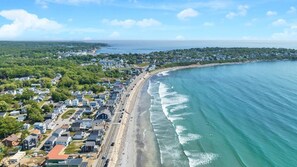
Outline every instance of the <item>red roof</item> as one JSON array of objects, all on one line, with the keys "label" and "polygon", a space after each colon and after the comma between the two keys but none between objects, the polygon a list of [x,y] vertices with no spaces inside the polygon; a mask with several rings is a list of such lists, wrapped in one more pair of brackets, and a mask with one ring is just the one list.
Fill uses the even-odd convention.
[{"label": "red roof", "polygon": [[65,148],[65,146],[63,145],[56,145],[48,154],[47,156],[48,160],[63,160],[68,159],[68,155],[64,154],[64,152],[63,152]]}]

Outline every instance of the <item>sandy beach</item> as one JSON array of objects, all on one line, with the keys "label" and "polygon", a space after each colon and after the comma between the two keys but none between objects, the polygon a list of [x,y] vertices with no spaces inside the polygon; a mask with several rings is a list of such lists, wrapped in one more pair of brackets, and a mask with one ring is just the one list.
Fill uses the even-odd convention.
[{"label": "sandy beach", "polygon": [[127,113],[124,114],[123,121],[120,128],[116,141],[117,145],[114,149],[112,156],[114,163],[109,166],[132,167],[148,167],[152,166],[156,167],[161,166],[160,161],[159,150],[156,141],[152,126],[150,122],[150,115],[149,111],[150,103],[150,96],[147,92],[148,84],[148,80],[153,76],[161,72],[192,68],[199,68],[217,66],[221,65],[242,64],[240,63],[216,63],[214,64],[207,64],[203,65],[197,64],[186,66],[173,67],[169,68],[158,69],[154,71],[145,74],[142,79],[138,81],[135,87],[131,92],[130,96],[127,103]]}]

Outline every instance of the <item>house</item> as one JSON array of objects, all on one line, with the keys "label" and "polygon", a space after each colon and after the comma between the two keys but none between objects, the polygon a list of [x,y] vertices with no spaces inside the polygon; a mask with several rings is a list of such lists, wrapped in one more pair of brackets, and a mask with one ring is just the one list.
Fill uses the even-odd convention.
[{"label": "house", "polygon": [[93,113],[93,108],[91,107],[86,107],[84,111],[84,114],[88,114],[89,115]]},{"label": "house", "polygon": [[98,109],[99,107],[99,103],[98,105],[97,101],[91,101],[90,104],[91,107],[94,108]]},{"label": "house", "polygon": [[0,112],[0,117],[6,117],[7,115],[7,113],[5,112]]},{"label": "house", "polygon": [[101,143],[101,141],[103,137],[103,132],[98,130],[92,130],[89,136],[88,136],[86,141],[92,141],[96,143],[96,145],[100,145]]},{"label": "house", "polygon": [[17,119],[19,122],[23,122],[27,117],[27,115],[25,114],[23,115],[19,115],[17,118]]},{"label": "house", "polygon": [[106,109],[104,110],[96,116],[96,120],[104,120],[108,122],[111,120],[111,112],[110,114],[109,110]]},{"label": "house", "polygon": [[45,123],[37,122],[35,123],[34,123],[33,127],[36,129],[41,130],[39,131],[43,134],[46,133],[46,128],[47,130],[46,125]]},{"label": "house", "polygon": [[76,131],[81,131],[79,130],[83,129],[82,123],[80,122],[75,122],[73,123],[72,124],[70,130],[71,131],[75,132]]},{"label": "house", "polygon": [[79,104],[79,100],[78,99],[74,99],[73,101],[72,99],[72,106],[78,106]]},{"label": "house", "polygon": [[84,132],[79,131],[81,132],[76,132],[72,138],[74,139],[72,140],[83,140],[84,136]]},{"label": "house", "polygon": [[108,126],[108,125],[105,120],[99,119],[101,120],[94,120],[92,123],[92,130],[106,130]]},{"label": "house", "polygon": [[9,163],[11,164],[15,164],[19,163],[22,158],[26,155],[26,152],[18,151],[16,154],[9,158]]},{"label": "house", "polygon": [[43,147],[45,151],[49,151],[52,150],[55,145],[57,138],[56,136],[52,136],[45,142]]},{"label": "house", "polygon": [[61,102],[57,104],[54,108],[54,113],[58,115],[64,112],[64,111],[66,107],[66,105]]},{"label": "house", "polygon": [[97,151],[97,147],[95,142],[93,141],[86,141],[86,142],[82,148],[81,151],[84,152],[93,152]]},{"label": "house", "polygon": [[65,105],[69,107],[69,106],[73,106],[72,102],[73,101],[69,99],[65,101]]},{"label": "house", "polygon": [[81,109],[77,111],[72,118],[75,120],[81,119],[81,118],[83,114],[84,110]]},{"label": "house", "polygon": [[41,84],[31,84],[31,87],[41,87]]},{"label": "house", "polygon": [[45,120],[49,119],[53,120],[57,118],[57,114],[55,113],[48,113],[45,117],[44,116]]},{"label": "house", "polygon": [[65,129],[60,128],[56,129],[53,133],[52,136],[60,137],[65,131]]},{"label": "house", "polygon": [[37,146],[38,144],[38,136],[32,135],[27,136],[23,141],[22,146],[23,151],[24,150],[29,150]]},{"label": "house", "polygon": [[35,129],[31,132],[32,137],[33,136],[37,136],[39,140],[40,139],[42,138],[42,135],[40,131],[41,130]]},{"label": "house", "polygon": [[20,115],[20,111],[12,111],[11,113],[10,111],[10,116],[15,116]]},{"label": "house", "polygon": [[47,157],[46,166],[48,166],[48,163],[53,163],[51,162],[57,163],[55,162],[63,161],[67,160],[69,156],[63,153],[65,148],[65,146],[63,145],[57,145],[59,144],[55,145],[53,149],[48,153]]},{"label": "house", "polygon": [[89,101],[87,100],[83,100],[82,102],[84,107],[86,107],[90,106]]},{"label": "house", "polygon": [[84,95],[82,94],[77,94],[76,97],[79,101],[80,102],[82,102],[84,98]]},{"label": "house", "polygon": [[68,137],[64,136],[59,136],[61,137],[58,137],[56,141],[56,145],[61,145],[68,146],[69,142],[70,144],[71,138],[69,135]]},{"label": "house", "polygon": [[19,137],[14,134],[11,135],[2,140],[2,142],[5,146],[10,147],[16,146],[19,145],[20,141]]},{"label": "house", "polygon": [[55,123],[52,119],[48,119],[44,121],[45,125],[46,125],[46,129],[49,130],[55,129],[53,128],[57,125]]},{"label": "house", "polygon": [[26,123],[23,125],[23,129],[26,130],[28,130],[30,128],[30,124]]},{"label": "house", "polygon": [[88,163],[87,162],[83,162],[83,159],[81,158],[77,158],[73,159],[68,159],[61,161],[52,162],[48,162],[46,163],[46,167],[87,167],[88,165]]}]

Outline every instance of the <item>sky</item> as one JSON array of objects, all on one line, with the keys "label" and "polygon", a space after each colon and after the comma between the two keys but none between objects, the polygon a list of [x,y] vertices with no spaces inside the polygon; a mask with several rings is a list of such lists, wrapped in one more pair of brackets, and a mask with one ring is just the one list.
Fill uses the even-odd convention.
[{"label": "sky", "polygon": [[0,0],[0,40],[297,40],[297,0]]}]

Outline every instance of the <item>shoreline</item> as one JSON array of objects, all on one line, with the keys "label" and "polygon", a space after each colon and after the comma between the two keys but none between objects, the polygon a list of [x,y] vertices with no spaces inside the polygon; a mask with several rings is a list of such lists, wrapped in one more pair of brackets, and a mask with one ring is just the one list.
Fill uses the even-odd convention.
[{"label": "shoreline", "polygon": [[[167,71],[172,71],[185,69],[210,67],[228,65],[232,65],[250,63],[254,61],[248,61],[246,62],[222,63],[200,64],[196,64],[185,66],[181,66],[164,68],[145,73],[144,77],[143,77],[136,83],[136,87],[131,91],[131,95],[127,103],[129,107],[127,111],[127,115],[125,112],[123,119],[125,119],[121,125],[122,130],[118,135],[116,142],[118,145],[115,157],[111,157],[115,162],[110,166],[130,167],[139,166],[139,159],[143,160],[143,157],[148,157],[138,150],[141,149],[147,151],[147,143],[152,144],[152,143],[157,145],[154,132],[151,124],[150,117],[150,113],[147,109],[143,109],[147,111],[141,111],[141,102],[143,98],[143,93],[147,91],[146,84],[148,84],[149,79],[159,73]],[[143,136],[147,137],[146,133],[151,133],[151,141],[148,141],[143,138],[143,142],[137,140],[137,136]],[[139,124],[136,122],[140,122],[152,127],[140,127],[143,129],[139,129]],[[151,152],[146,154],[159,155],[159,150],[154,150],[155,152]],[[145,118],[149,120],[143,120],[143,117],[138,116],[146,112],[147,116]],[[160,157],[154,160],[160,161]],[[160,162],[158,162],[153,165],[160,164]],[[147,166],[146,164],[142,164],[140,165]],[[138,148],[140,144],[141,148]],[[150,147],[150,151],[153,149]],[[141,156],[138,155],[140,152]]]}]

